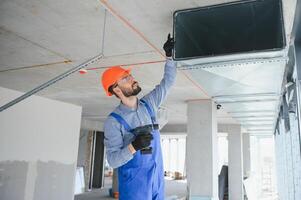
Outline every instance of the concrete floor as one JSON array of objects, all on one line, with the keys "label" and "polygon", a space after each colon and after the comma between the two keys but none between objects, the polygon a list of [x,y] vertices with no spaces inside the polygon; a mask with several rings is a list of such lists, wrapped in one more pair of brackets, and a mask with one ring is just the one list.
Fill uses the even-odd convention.
[{"label": "concrete floor", "polygon": [[[164,200],[184,200],[186,195],[186,181],[180,181],[165,179],[165,189],[166,199]],[[75,196],[74,200],[112,200],[114,199],[109,197],[108,189],[111,188],[111,179],[106,178],[105,180],[105,184],[104,188],[92,190],[91,192],[87,192],[79,195],[75,195]]]}]

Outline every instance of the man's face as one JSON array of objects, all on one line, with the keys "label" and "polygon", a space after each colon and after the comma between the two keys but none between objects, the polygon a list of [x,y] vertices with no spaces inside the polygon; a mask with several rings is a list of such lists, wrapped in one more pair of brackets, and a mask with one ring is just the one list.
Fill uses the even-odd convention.
[{"label": "man's face", "polygon": [[141,90],[141,89],[137,81],[135,81],[131,74],[128,74],[124,76],[124,77],[117,81],[117,85],[120,89],[124,95],[124,96],[128,97],[132,96],[136,96]]}]

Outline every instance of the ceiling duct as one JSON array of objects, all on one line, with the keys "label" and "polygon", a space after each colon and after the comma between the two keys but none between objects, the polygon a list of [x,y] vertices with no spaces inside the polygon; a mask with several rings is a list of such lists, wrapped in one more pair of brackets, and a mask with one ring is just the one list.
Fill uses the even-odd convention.
[{"label": "ceiling duct", "polygon": [[174,16],[174,27],[173,27],[175,42],[175,47],[173,56],[174,60],[181,61],[182,67],[194,65],[205,65],[209,63],[214,63],[225,66],[230,63],[231,65],[240,64],[247,64],[250,62],[269,62],[286,57],[287,52],[281,0],[254,0],[252,1],[241,1],[198,8],[175,11]]}]

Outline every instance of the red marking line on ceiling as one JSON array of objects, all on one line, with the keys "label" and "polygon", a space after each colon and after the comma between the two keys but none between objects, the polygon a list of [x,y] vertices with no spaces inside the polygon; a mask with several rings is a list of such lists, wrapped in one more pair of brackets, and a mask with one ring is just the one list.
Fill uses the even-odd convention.
[{"label": "red marking line on ceiling", "polygon": [[[109,10],[111,14],[117,18],[133,31],[137,34],[150,46],[156,51],[164,58],[165,58],[165,55],[154,45],[146,38],[142,32],[141,32],[130,23],[127,19],[122,16],[109,4],[108,4],[107,0],[99,0],[101,3],[105,8],[105,9]],[[199,89],[200,89],[203,94],[209,98],[211,98],[210,97],[201,86],[190,78],[187,74],[182,71],[182,72],[187,79],[194,85]],[[122,65],[120,66],[125,66],[123,65]]]},{"label": "red marking line on ceiling", "polygon": [[[165,60],[161,60],[157,61],[150,61],[137,63],[125,64],[113,65],[116,66],[134,66],[145,65],[149,64],[160,63],[165,62]],[[106,66],[104,67],[98,67],[90,68],[86,68],[86,70],[93,70],[104,69],[109,68],[114,66]]]},{"label": "red marking line on ceiling", "polygon": [[119,14],[112,6],[108,4],[106,0],[100,0],[100,1],[105,8],[110,11],[110,13],[116,17],[121,21],[133,31],[137,34],[150,46],[154,49],[164,58],[165,58],[165,55],[154,45],[145,37],[143,33],[142,33],[131,24],[130,25],[129,21]]}]

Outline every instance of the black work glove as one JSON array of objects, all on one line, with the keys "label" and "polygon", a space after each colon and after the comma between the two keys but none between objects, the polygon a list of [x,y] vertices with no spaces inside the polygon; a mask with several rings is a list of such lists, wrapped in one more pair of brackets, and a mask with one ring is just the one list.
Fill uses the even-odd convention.
[{"label": "black work glove", "polygon": [[172,51],[174,47],[174,38],[171,38],[169,33],[168,36],[167,40],[164,45],[163,48],[167,57],[171,57],[172,55]]},{"label": "black work glove", "polygon": [[132,145],[136,151],[143,149],[150,146],[151,142],[151,141],[153,138],[152,134],[148,133],[144,133],[146,134],[141,134],[137,135],[135,139],[132,143]]}]

